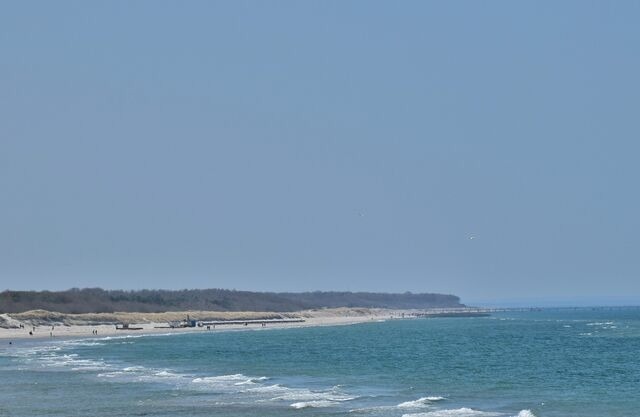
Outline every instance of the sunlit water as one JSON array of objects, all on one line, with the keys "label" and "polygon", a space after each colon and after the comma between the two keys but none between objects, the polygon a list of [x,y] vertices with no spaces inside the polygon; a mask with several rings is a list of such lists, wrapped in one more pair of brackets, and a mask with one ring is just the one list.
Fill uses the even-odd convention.
[{"label": "sunlit water", "polygon": [[487,318],[455,318],[396,320],[347,326],[249,331],[213,331],[179,335],[106,338],[77,341],[15,341],[10,347],[5,340],[0,348],[0,416],[239,416],[468,417],[510,416],[529,417],[634,417],[640,415],[640,309],[553,310],[497,313]]}]

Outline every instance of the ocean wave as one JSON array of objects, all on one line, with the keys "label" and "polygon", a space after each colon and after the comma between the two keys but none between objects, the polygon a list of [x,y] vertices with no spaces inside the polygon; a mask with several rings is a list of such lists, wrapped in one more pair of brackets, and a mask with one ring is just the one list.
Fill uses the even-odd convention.
[{"label": "ocean wave", "polygon": [[125,372],[137,372],[144,371],[146,368],[142,366],[129,366],[131,367],[126,367],[122,369]]},{"label": "ocean wave", "polygon": [[398,408],[418,408],[427,407],[434,402],[442,401],[446,398],[438,396],[430,396],[428,397],[423,397],[416,400],[404,402],[397,405]]},{"label": "ocean wave", "polygon": [[163,370],[162,371],[156,372],[152,375],[163,378],[181,378],[185,376],[183,375],[177,374],[169,371]]},{"label": "ocean wave", "polygon": [[297,409],[310,408],[320,408],[329,407],[339,404],[335,401],[323,400],[314,400],[316,401],[298,402],[294,403],[289,406]]},{"label": "ocean wave", "polygon": [[115,368],[114,366],[110,366],[109,372],[98,373],[95,377],[102,378],[109,378],[118,381],[134,382],[169,383],[176,384],[177,386],[189,384],[191,376],[183,374],[177,373],[169,369],[148,368],[141,366],[131,366],[120,368]]},{"label": "ocean wave", "polygon": [[192,382],[197,383],[212,383],[216,384],[221,382],[225,383],[230,382],[245,381],[248,377],[242,374],[230,374],[228,375],[224,375],[205,377],[199,377],[192,380]]},{"label": "ocean wave", "polygon": [[503,414],[492,412],[488,412],[466,408],[436,410],[427,412],[404,414],[403,417],[495,417],[500,416]]},{"label": "ocean wave", "polygon": [[314,400],[309,395],[297,396],[300,390],[277,385],[262,385],[263,381],[270,380],[265,376],[255,377],[242,374],[233,374],[195,377],[191,375],[176,372],[170,369],[147,368],[138,366],[131,366],[119,369],[114,369],[109,372],[103,372],[96,375],[101,378],[119,379],[125,381],[132,381],[166,383],[174,384],[179,389],[201,391],[212,393],[230,395],[256,395],[266,401],[277,399],[299,401],[309,399]]},{"label": "ocean wave", "polygon": [[92,371],[103,371],[111,369],[110,365],[101,360],[88,359],[79,357],[78,353],[65,353],[67,342],[51,344],[38,346],[17,350],[10,355],[16,358],[21,362],[27,364],[36,364],[38,367],[53,370],[61,370],[65,369],[73,371],[85,372]]},{"label": "ocean wave", "polygon": [[[37,346],[17,351],[14,355],[32,365],[83,372],[90,372],[98,378],[114,383],[125,382],[134,382],[168,384],[178,390],[199,391],[219,395],[225,404],[239,404],[262,403],[280,407],[288,407],[293,409],[346,407],[345,402],[363,398],[344,391],[340,384],[326,389],[311,389],[303,387],[290,387],[276,383],[269,383],[270,378],[266,376],[249,376],[241,373],[221,375],[202,376],[179,372],[175,369],[148,367],[123,363],[108,363],[101,359],[91,359],[86,357],[81,349],[75,352],[71,349],[80,346],[93,346],[100,343],[89,341],[80,343]],[[371,403],[373,407],[348,410],[356,413],[360,412],[366,415],[398,415],[404,411],[403,417],[506,417],[510,414],[482,411],[469,408],[439,409],[435,404],[446,399],[440,396],[426,396],[397,404]],[[536,417],[531,410],[521,410],[515,417]],[[353,402],[358,405],[367,405]]]},{"label": "ocean wave", "polygon": [[101,360],[83,359],[79,358],[77,354],[61,354],[51,353],[49,354],[39,355],[36,359],[40,366],[47,368],[67,368],[73,371],[100,371],[110,369],[110,365]]},{"label": "ocean wave", "polygon": [[[483,411],[464,407],[466,408],[436,410],[432,411],[418,413],[404,414],[403,417],[492,417],[505,416],[501,413]],[[531,410],[525,409],[520,411],[513,417],[536,417],[534,413]]]},{"label": "ocean wave", "polygon": [[105,372],[97,374],[97,377],[100,378],[115,378],[125,374],[125,372],[121,371],[114,371],[112,372]]},{"label": "ocean wave", "polygon": [[328,404],[329,402],[334,404],[347,401],[353,400],[359,397],[348,395],[344,393],[340,392],[339,388],[335,387],[329,390],[319,391],[314,391],[304,388],[291,388],[278,384],[264,385],[244,390],[241,392],[268,397],[267,401],[294,401],[294,404],[300,405],[309,403],[310,404],[300,408],[319,406],[320,403]]},{"label": "ocean wave", "polygon": [[69,341],[61,342],[66,346],[76,347],[79,346],[102,346],[106,344],[104,343],[93,340],[72,340],[74,341]]},{"label": "ocean wave", "polygon": [[237,382],[234,383],[235,386],[250,385],[254,385],[262,381],[268,380],[270,378],[262,376],[264,377],[253,378],[249,378],[245,380]]},{"label": "ocean wave", "polygon": [[45,345],[41,346],[26,347],[19,349],[8,351],[3,352],[6,356],[18,358],[22,358],[27,359],[36,357],[40,355],[52,355],[59,351],[63,349],[61,346],[55,345]]},{"label": "ocean wave", "polygon": [[132,335],[130,334],[118,336],[108,336],[96,338],[88,339],[78,339],[81,340],[95,340],[104,341],[121,340],[132,339],[147,338],[158,337],[177,336],[189,334],[190,333],[147,333],[143,334]]},{"label": "ocean wave", "polygon": [[280,384],[274,384],[272,385],[263,385],[258,387],[245,389],[241,392],[248,393],[280,393],[290,389],[289,388],[281,386]]},{"label": "ocean wave", "polygon": [[223,375],[206,377],[199,377],[192,380],[191,382],[201,387],[205,387],[209,389],[226,390],[237,390],[237,387],[258,385],[258,383],[270,379],[267,377],[252,377],[241,374],[231,374],[227,375]]},{"label": "ocean wave", "polygon": [[356,399],[357,397],[350,396],[329,391],[329,392],[316,392],[305,389],[288,389],[285,394],[272,398],[273,401],[321,401],[323,400],[335,402],[342,402]]}]

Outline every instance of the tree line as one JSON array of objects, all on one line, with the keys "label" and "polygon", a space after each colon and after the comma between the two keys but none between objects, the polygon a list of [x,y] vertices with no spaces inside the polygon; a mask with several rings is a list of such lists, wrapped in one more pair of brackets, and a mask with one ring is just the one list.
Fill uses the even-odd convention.
[{"label": "tree line", "polygon": [[345,307],[415,309],[454,307],[463,307],[458,296],[429,293],[415,293],[327,292],[277,293],[241,291],[222,289],[147,290],[106,290],[99,288],[74,288],[66,291],[15,291],[7,290],[0,293],[0,313],[16,313],[39,309],[64,313],[158,312],[194,310],[211,311],[247,311],[288,312],[309,309]]}]

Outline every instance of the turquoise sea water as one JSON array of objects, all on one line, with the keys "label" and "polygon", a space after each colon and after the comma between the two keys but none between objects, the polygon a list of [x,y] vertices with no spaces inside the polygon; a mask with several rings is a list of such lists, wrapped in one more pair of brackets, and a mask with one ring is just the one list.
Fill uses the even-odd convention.
[{"label": "turquoise sea water", "polygon": [[69,341],[20,341],[0,346],[0,416],[238,416],[467,417],[498,416],[543,417],[634,417],[640,415],[640,308],[620,309],[592,309],[497,313],[488,318],[454,318],[395,320],[346,326],[248,331],[213,331],[178,335],[105,338]]}]

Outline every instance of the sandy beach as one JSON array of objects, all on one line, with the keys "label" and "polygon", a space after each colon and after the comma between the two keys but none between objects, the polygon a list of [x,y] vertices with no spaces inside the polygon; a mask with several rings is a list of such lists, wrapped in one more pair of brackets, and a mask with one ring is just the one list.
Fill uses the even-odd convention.
[{"label": "sandy beach", "polygon": [[[264,330],[276,328],[347,325],[382,320],[414,318],[424,311],[414,310],[404,310],[335,308],[331,309],[313,310],[290,313],[234,312],[201,312],[139,313],[85,314],[64,314],[39,311],[16,314],[1,314],[0,318],[4,323],[4,328],[0,328],[0,340],[23,339],[82,338],[135,335],[228,331],[233,330]],[[196,321],[233,321],[234,324],[207,325],[192,327],[170,327],[168,323],[186,319],[187,316]],[[138,330],[117,329],[122,323],[125,323]],[[281,322],[281,320],[299,319],[304,321],[290,322]]]}]

